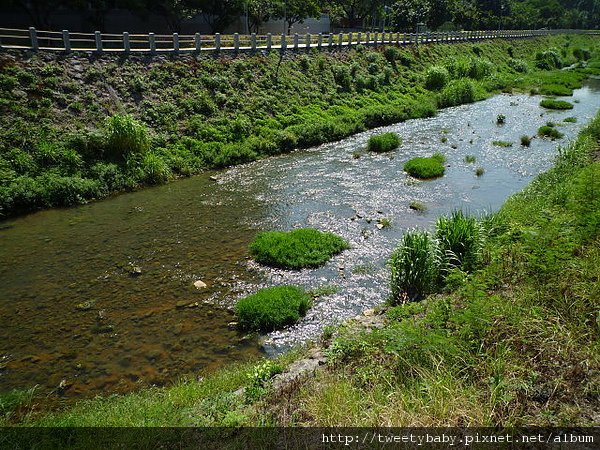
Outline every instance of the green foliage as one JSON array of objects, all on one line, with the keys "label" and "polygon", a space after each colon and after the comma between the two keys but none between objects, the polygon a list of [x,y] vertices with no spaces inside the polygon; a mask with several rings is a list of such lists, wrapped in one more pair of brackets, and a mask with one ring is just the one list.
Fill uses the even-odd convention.
[{"label": "green foliage", "polygon": [[251,371],[247,372],[247,376],[249,380],[248,385],[245,390],[247,401],[253,402],[261,398],[266,392],[266,384],[276,375],[283,371],[283,367],[279,364],[271,360],[265,360],[265,361],[255,366]]},{"label": "green foliage", "polygon": [[259,233],[250,246],[250,252],[257,262],[270,266],[287,269],[313,268],[323,265],[333,256],[349,248],[349,244],[342,238],[332,233],[324,232],[308,228],[310,229],[299,229],[288,232],[282,232],[276,231]]},{"label": "green foliage", "polygon": [[531,141],[532,141],[531,137],[527,135],[522,135],[520,138],[521,146],[528,147],[531,145]]},{"label": "green foliage", "polygon": [[529,66],[526,61],[519,59],[517,59],[511,58],[508,62],[509,67],[513,69],[515,72],[522,73],[528,73],[529,71]]},{"label": "green foliage", "polygon": [[573,105],[567,101],[551,99],[545,99],[540,102],[540,106],[541,106],[547,109],[558,110],[566,110],[573,109]]},{"label": "green foliage", "polygon": [[504,141],[498,140],[500,141],[494,141],[491,143],[495,146],[507,148],[505,147],[512,147],[513,143],[512,142]]},{"label": "green foliage", "polygon": [[575,117],[568,117],[564,119],[563,122],[568,123],[577,123],[577,118]]},{"label": "green foliage", "polygon": [[34,396],[35,389],[23,390],[18,389],[14,389],[8,392],[0,393],[0,417],[7,417],[20,407],[30,404]]},{"label": "green foliage", "polygon": [[547,137],[553,139],[559,139],[563,137],[564,135],[555,128],[547,125],[543,126],[538,129],[538,135],[541,137]]},{"label": "green foliage", "polygon": [[409,208],[415,211],[420,212],[425,212],[427,209],[426,205],[421,202],[417,201],[411,201],[409,205]]},{"label": "green foliage", "polygon": [[440,177],[444,175],[445,169],[444,165],[445,157],[438,153],[430,157],[417,157],[412,159],[405,163],[404,170],[410,175],[416,178],[423,179],[430,179]]},{"label": "green foliage", "polygon": [[440,107],[444,107],[457,106],[462,104],[475,102],[476,97],[475,88],[471,80],[465,79],[461,79],[457,80],[453,80],[444,88],[440,94],[438,103]]},{"label": "green foliage", "polygon": [[137,155],[145,153],[150,148],[150,143],[147,128],[140,122],[135,119],[130,115],[114,115],[106,120],[105,126],[107,150],[112,157],[116,159],[123,159],[130,155]]},{"label": "green foliage", "polygon": [[440,90],[444,88],[447,84],[449,80],[450,76],[447,69],[441,66],[431,66],[426,73],[426,78],[425,85],[427,89],[432,90]]},{"label": "green foliage", "polygon": [[572,52],[574,57],[579,61],[586,61],[590,59],[591,58],[591,54],[590,50],[585,48],[575,47]]},{"label": "green foliage", "polygon": [[549,50],[542,52],[538,52],[535,57],[535,66],[540,69],[545,70],[554,70],[559,69],[563,66],[560,54],[555,50]]},{"label": "green foliage", "polygon": [[477,80],[481,80],[491,75],[494,70],[493,64],[488,60],[477,58],[458,57],[452,60],[447,66],[449,73],[455,78],[471,78]]},{"label": "green foliage", "polygon": [[371,135],[368,141],[367,148],[370,151],[379,153],[386,152],[393,150],[397,148],[401,145],[401,139],[396,133],[390,132],[377,135]]},{"label": "green foliage", "polygon": [[332,67],[333,76],[335,81],[338,86],[339,90],[343,92],[350,92],[352,89],[352,77],[349,70],[347,66],[340,65],[336,65]]},{"label": "green foliage", "polygon": [[300,288],[293,286],[278,286],[259,290],[256,294],[254,294],[243,298],[238,301],[235,307],[240,326],[244,329],[266,332],[281,328],[285,326],[293,324],[306,314],[311,304],[311,299],[310,295]]},{"label": "green foliage", "polygon": [[436,290],[442,259],[436,239],[427,232],[414,230],[405,233],[399,245],[392,254],[389,263],[391,270],[391,304],[395,305],[410,301],[418,301],[428,294]]},{"label": "green foliage", "polygon": [[483,176],[485,172],[485,169],[481,167],[478,167],[475,171],[476,176],[479,177]]},{"label": "green foliage", "polygon": [[540,90],[540,94],[551,96],[569,96],[573,95],[572,89],[566,86],[558,84],[544,84]]},{"label": "green foliage", "polygon": [[473,155],[466,155],[464,159],[465,163],[471,164],[476,162],[476,157]]},{"label": "green foliage", "polygon": [[465,215],[461,210],[451,212],[450,216],[443,216],[439,217],[436,223],[436,232],[435,236],[445,260],[444,269],[447,272],[452,269],[459,268],[465,272],[471,272],[478,268],[481,261],[484,241],[484,236],[483,229],[480,222],[474,217]]}]

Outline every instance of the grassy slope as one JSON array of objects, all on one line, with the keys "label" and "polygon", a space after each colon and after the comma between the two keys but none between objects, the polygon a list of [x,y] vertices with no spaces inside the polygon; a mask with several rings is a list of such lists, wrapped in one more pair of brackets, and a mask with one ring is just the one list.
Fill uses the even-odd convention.
[{"label": "grassy slope", "polygon": [[[586,71],[536,71],[532,63],[535,52],[553,47],[563,49],[565,64],[574,62],[572,49],[586,46],[598,58],[598,46],[590,37],[551,37],[535,40],[486,42],[477,44],[437,45],[401,49],[395,61],[383,50],[363,49],[342,52],[289,55],[279,61],[278,53],[234,58],[204,55],[198,59],[191,56],[167,57],[151,60],[141,57],[36,55],[26,58],[8,52],[0,56],[0,217],[38,208],[75,204],[144,185],[165,182],[175,177],[244,162],[299,147],[306,147],[338,139],[368,128],[433,114],[437,104],[446,105],[483,98],[493,92],[515,89],[549,92],[568,92],[579,85]],[[124,160],[111,158],[102,130],[105,118],[115,113],[129,113],[148,125],[152,138],[152,150],[145,157],[137,156]],[[493,72],[471,83],[466,91],[463,83],[454,83],[454,88],[437,94],[424,88],[425,72],[432,65],[444,64],[464,56],[478,54]],[[509,52],[532,72],[524,74],[511,69]]]}]

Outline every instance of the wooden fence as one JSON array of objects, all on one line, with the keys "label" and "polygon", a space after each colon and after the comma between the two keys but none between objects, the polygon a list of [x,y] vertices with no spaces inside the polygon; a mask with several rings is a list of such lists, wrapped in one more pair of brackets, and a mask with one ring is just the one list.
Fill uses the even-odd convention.
[{"label": "wooden fence", "polygon": [[506,30],[484,31],[436,32],[417,33],[363,32],[331,34],[281,35],[268,34],[264,35],[250,34],[216,35],[181,35],[174,33],[170,35],[144,34],[131,34],[127,32],[120,34],[101,33],[97,30],[95,33],[40,31],[32,27],[27,30],[19,29],[0,28],[0,49],[21,49],[35,51],[85,52],[158,53],[177,53],[209,51],[216,52],[248,52],[278,50],[291,50],[326,49],[360,45],[420,45],[430,43],[446,43],[467,42],[491,39],[517,39],[560,34],[600,34],[598,31],[578,30]]}]

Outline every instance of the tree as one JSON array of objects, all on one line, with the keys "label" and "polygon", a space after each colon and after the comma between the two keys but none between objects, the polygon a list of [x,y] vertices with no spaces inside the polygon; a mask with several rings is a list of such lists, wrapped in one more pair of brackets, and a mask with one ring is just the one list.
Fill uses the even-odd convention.
[{"label": "tree", "polygon": [[293,25],[297,23],[303,23],[305,19],[312,17],[313,18],[319,18],[321,10],[317,0],[283,0],[280,7],[278,16],[286,22],[287,26],[287,33],[290,34],[290,30]]},{"label": "tree", "polygon": [[260,28],[264,23],[277,16],[278,12],[282,11],[283,5],[282,0],[248,0],[246,4],[248,11],[249,28],[251,32],[259,33]]},{"label": "tree", "polygon": [[367,0],[329,0],[328,2],[330,9],[330,13],[335,17],[339,18],[342,26],[348,28],[353,28],[362,27],[364,19],[368,14],[371,8],[371,2]]},{"label": "tree", "polygon": [[419,22],[427,22],[431,12],[431,3],[427,0],[398,0],[391,5],[393,22],[397,29],[414,29]]},{"label": "tree", "polygon": [[223,32],[227,26],[234,22],[234,20],[242,14],[244,5],[242,0],[194,0],[201,12],[203,18],[210,28],[212,33]]}]

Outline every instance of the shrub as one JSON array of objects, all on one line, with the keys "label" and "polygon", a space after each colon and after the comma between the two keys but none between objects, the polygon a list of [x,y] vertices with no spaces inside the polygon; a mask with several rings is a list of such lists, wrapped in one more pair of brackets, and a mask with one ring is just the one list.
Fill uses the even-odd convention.
[{"label": "shrub", "polygon": [[481,167],[478,167],[475,171],[476,176],[479,177],[483,176],[485,172],[485,169]]},{"label": "shrub", "polygon": [[484,240],[483,230],[481,224],[476,218],[465,215],[461,210],[451,212],[450,216],[442,216],[438,218],[436,225],[436,231],[435,235],[444,260],[444,265],[443,270],[448,273],[451,269],[458,268],[466,272],[471,272],[477,268],[481,259]]},{"label": "shrub", "polygon": [[501,125],[505,123],[506,121],[506,116],[502,114],[499,114],[497,117],[497,119],[496,123],[499,125]]},{"label": "shrub", "polygon": [[441,259],[437,240],[427,232],[414,230],[405,232],[400,244],[392,254],[389,263],[391,270],[391,304],[396,305],[402,303],[406,300],[413,301],[419,300],[428,294],[436,290],[440,271]]},{"label": "shrub", "polygon": [[586,61],[590,59],[591,57],[591,53],[589,49],[585,49],[577,47],[573,49],[573,56],[579,61]]},{"label": "shrub", "polygon": [[392,46],[389,46],[385,48],[384,52],[384,56],[388,62],[394,66],[397,59],[399,58],[400,52],[396,47]]},{"label": "shrub", "polygon": [[405,163],[404,170],[410,175],[416,178],[423,179],[431,179],[443,176],[445,171],[444,163],[445,161],[445,157],[438,153],[430,157],[420,157],[414,158]]},{"label": "shrub", "polygon": [[105,125],[105,129],[107,149],[113,158],[125,158],[131,154],[143,154],[149,149],[150,143],[146,126],[129,115],[114,115],[106,120]]},{"label": "shrub", "polygon": [[559,139],[563,137],[564,135],[556,129],[553,127],[546,125],[541,127],[538,130],[538,135],[542,137],[548,137],[552,139]]},{"label": "shrub", "polygon": [[475,88],[472,82],[466,79],[452,80],[441,92],[439,98],[439,106],[444,107],[455,106],[467,103],[471,103],[475,101]]},{"label": "shrub", "polygon": [[532,141],[531,137],[527,135],[523,135],[520,139],[521,143],[521,146],[528,147],[531,145],[531,141]]},{"label": "shrub", "polygon": [[566,110],[573,109],[574,106],[570,103],[566,101],[561,100],[549,99],[545,99],[540,102],[540,106],[541,106],[547,109],[558,110]]},{"label": "shrub", "polygon": [[535,59],[535,64],[537,68],[544,70],[551,70],[560,69],[562,66],[562,62],[560,54],[555,50],[550,50],[543,52],[537,52]]},{"label": "shrub", "polygon": [[510,67],[515,71],[521,73],[525,73],[529,72],[529,68],[528,64],[524,61],[520,59],[517,59],[511,58],[508,63],[509,67]]},{"label": "shrub", "polygon": [[426,73],[426,78],[425,85],[427,89],[432,90],[440,90],[444,88],[447,84],[450,76],[448,71],[445,67],[439,66],[431,66]]},{"label": "shrub", "polygon": [[401,139],[396,133],[390,132],[382,134],[370,136],[367,147],[369,151],[380,153],[383,152],[387,152],[395,149],[401,145]]},{"label": "shrub", "polygon": [[144,155],[140,165],[140,172],[139,176],[141,181],[150,184],[162,184],[168,181],[172,174],[170,169],[166,162],[157,154],[149,152]]},{"label": "shrub", "polygon": [[286,269],[314,268],[323,265],[333,256],[349,248],[348,242],[333,233],[328,233],[310,229],[299,229],[288,232],[275,231],[259,233],[250,246],[250,252],[257,262],[270,266]]},{"label": "shrub", "polygon": [[494,66],[489,60],[476,58],[471,60],[471,64],[469,70],[469,77],[477,80],[481,80],[486,77],[490,76],[493,72]]},{"label": "shrub", "polygon": [[349,92],[352,88],[352,78],[349,70],[347,66],[341,65],[336,65],[332,67],[334,79],[340,90],[344,92]]},{"label": "shrub", "polygon": [[311,300],[310,295],[300,288],[292,286],[279,286],[259,290],[256,294],[245,297],[239,300],[236,305],[235,309],[240,325],[243,329],[266,332],[271,331],[296,322],[305,315],[310,306]]}]

